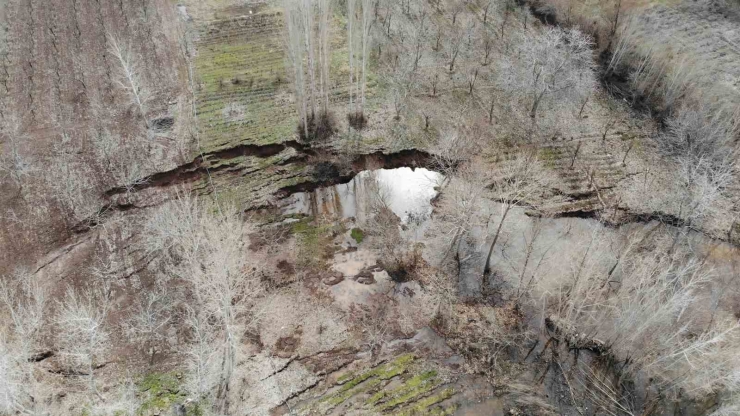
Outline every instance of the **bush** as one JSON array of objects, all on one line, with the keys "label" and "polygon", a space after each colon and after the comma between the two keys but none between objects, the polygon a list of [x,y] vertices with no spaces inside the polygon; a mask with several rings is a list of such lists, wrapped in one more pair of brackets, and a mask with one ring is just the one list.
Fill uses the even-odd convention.
[{"label": "bush", "polygon": [[364,237],[364,232],[359,228],[353,228],[351,231],[351,237],[359,244],[363,241]]},{"label": "bush", "polygon": [[351,113],[347,115],[348,121],[353,128],[357,130],[362,130],[367,124],[367,119],[364,114],[365,113],[359,112],[354,112],[356,113]]},{"label": "bush", "polygon": [[312,142],[328,140],[334,133],[336,131],[334,119],[330,113],[321,113],[317,116],[312,114],[308,119],[308,126],[306,127],[303,122],[299,123],[297,130],[300,140],[307,143]]}]

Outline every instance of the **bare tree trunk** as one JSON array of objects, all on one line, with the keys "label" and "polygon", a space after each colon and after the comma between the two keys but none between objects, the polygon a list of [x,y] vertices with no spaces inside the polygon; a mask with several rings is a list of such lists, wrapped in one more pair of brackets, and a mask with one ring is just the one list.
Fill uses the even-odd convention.
[{"label": "bare tree trunk", "polygon": [[617,120],[616,118],[612,118],[605,124],[604,131],[602,137],[602,141],[605,141],[607,135],[609,130],[616,124]]},{"label": "bare tree trunk", "polygon": [[580,150],[581,144],[580,140],[577,144],[577,146],[571,161],[570,167],[572,168]]},{"label": "bare tree trunk", "polygon": [[469,84],[469,94],[472,95],[474,89],[474,85],[476,81],[478,74],[478,69],[477,67],[471,77],[470,75],[468,82]]},{"label": "bare tree trunk", "polygon": [[495,98],[492,97],[490,106],[489,111],[489,124],[492,124],[493,114],[495,102]]},{"label": "bare tree trunk", "polygon": [[295,91],[299,114],[303,126],[304,136],[308,138],[307,102],[306,104],[303,62],[303,52],[304,50],[302,38],[303,24],[302,12],[299,3],[289,2],[286,12],[286,21],[288,32],[288,51],[294,70],[295,82]]},{"label": "bare tree trunk", "polygon": [[491,4],[492,4],[492,0],[489,0],[484,10],[484,15],[483,22],[484,26],[487,22],[487,18]]},{"label": "bare tree trunk", "polygon": [[353,56],[354,52],[353,33],[353,23],[355,16],[355,0],[347,0],[348,37],[349,73],[349,112],[352,116],[355,112],[353,104],[353,89],[354,83],[353,79],[354,69],[354,60]]},{"label": "bare tree trunk", "polygon": [[370,38],[370,32],[372,24],[371,13],[371,0],[362,0],[362,9],[363,7],[362,16],[363,29],[362,50],[362,73],[361,96],[360,113],[362,113],[364,118],[365,96],[367,77],[367,66]]},{"label": "bare tree trunk", "polygon": [[540,94],[536,96],[532,107],[530,112],[530,116],[533,121],[537,118],[536,117],[537,110],[542,99],[543,98],[546,91],[543,90]]},{"label": "bare tree trunk", "polygon": [[505,29],[510,13],[508,9],[508,6],[506,6],[506,10],[505,10],[501,26],[501,39],[504,40],[505,30]]},{"label": "bare tree trunk", "polygon": [[580,110],[578,115],[579,119],[581,117],[585,107],[589,100],[590,96],[590,93],[585,99],[580,108]]},{"label": "bare tree trunk", "polygon": [[316,117],[317,109],[317,94],[315,70],[316,64],[315,66],[314,36],[313,34],[314,30],[313,7],[311,0],[303,0],[303,8],[302,12],[304,21],[304,26],[305,46],[308,52],[308,60],[307,64],[308,68],[310,83],[310,89],[311,115],[312,118]]},{"label": "bare tree trunk", "polygon": [[502,217],[499,223],[493,240],[489,248],[488,253],[486,257],[486,261],[483,272],[484,276],[490,273],[490,263],[493,251],[496,243],[500,235],[501,230],[505,220],[512,205],[505,203],[505,207],[503,212]]},{"label": "bare tree trunk", "polygon": [[319,13],[320,17],[319,30],[319,51],[321,87],[321,95],[323,106],[323,114],[328,113],[328,108],[329,100],[328,95],[330,87],[329,74],[330,63],[329,34],[329,20],[331,4],[330,0],[319,0]]},{"label": "bare tree trunk", "polygon": [[628,147],[627,151],[626,151],[622,161],[622,164],[624,167],[626,159],[633,146],[634,143],[632,142],[631,141]]}]

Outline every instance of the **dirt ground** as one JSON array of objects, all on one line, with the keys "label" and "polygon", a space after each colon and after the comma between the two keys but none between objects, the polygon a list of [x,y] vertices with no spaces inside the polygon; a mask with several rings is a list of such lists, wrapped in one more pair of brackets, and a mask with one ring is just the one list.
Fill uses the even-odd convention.
[{"label": "dirt ground", "polygon": [[31,266],[35,258],[69,237],[67,214],[49,190],[48,183],[71,181],[70,173],[52,173],[49,169],[64,153],[72,164],[91,166],[77,182],[86,199],[95,200],[112,182],[95,167],[94,142],[100,134],[109,134],[122,144],[140,138],[142,122],[125,90],[119,84],[120,65],[111,53],[109,40],[114,39],[131,51],[143,89],[149,90],[146,118],[153,122],[170,119],[149,143],[146,168],[151,172],[181,164],[182,156],[173,144],[178,140],[187,140],[191,116],[187,68],[180,16],[167,0],[113,1],[64,0],[54,1],[3,1],[0,13],[0,25],[3,35],[0,46],[0,119],[3,152],[10,153],[13,145],[31,167],[30,174],[23,179],[23,189],[5,178],[0,184],[2,190],[0,222],[0,270],[6,272],[15,267]]}]

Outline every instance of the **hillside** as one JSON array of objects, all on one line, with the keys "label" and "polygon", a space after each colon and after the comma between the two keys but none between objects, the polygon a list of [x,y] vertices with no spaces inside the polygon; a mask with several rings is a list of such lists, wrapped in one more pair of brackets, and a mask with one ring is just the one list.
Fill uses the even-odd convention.
[{"label": "hillside", "polygon": [[733,1],[405,0],[133,0],[6,0],[0,8],[0,415],[732,415],[740,409],[740,288],[738,278],[738,181],[740,10]]}]

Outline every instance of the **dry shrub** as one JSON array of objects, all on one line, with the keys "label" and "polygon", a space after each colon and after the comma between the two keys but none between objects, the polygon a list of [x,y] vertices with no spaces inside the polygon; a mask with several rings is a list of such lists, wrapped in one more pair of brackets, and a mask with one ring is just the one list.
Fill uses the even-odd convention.
[{"label": "dry shrub", "polygon": [[649,232],[632,235],[619,247],[616,262],[609,253],[613,251],[608,242],[595,236],[589,245],[572,250],[571,256],[564,252],[559,259],[571,264],[553,269],[539,280],[533,296],[538,309],[549,314],[549,320],[579,342],[594,341],[619,360],[624,362],[629,373],[643,372],[664,388],[680,388],[692,395],[704,394],[720,389],[732,392],[740,388],[737,376],[740,372],[739,350],[740,340],[740,326],[731,313],[712,307],[709,298],[716,278],[715,273],[703,260],[676,242],[675,236],[667,234],[650,236]]},{"label": "dry shrub", "polygon": [[391,257],[385,257],[380,260],[380,265],[386,270],[393,281],[399,283],[408,282],[417,278],[417,273],[423,262],[421,251],[419,247],[416,246],[409,250],[400,250],[396,254]]},{"label": "dry shrub", "polygon": [[353,113],[349,113],[347,116],[348,122],[352,128],[357,129],[355,130],[360,130],[364,129],[367,124],[367,119],[363,112],[357,112]]},{"label": "dry shrub", "polygon": [[385,343],[393,338],[394,333],[399,333],[398,320],[394,318],[395,314],[393,308],[389,306],[393,299],[385,294],[380,293],[371,296],[367,305],[353,304],[350,308],[348,315],[349,321],[351,325],[360,330],[358,337],[362,347],[366,348],[374,355],[378,354],[380,349]]},{"label": "dry shrub", "polygon": [[297,132],[301,141],[308,143],[315,142],[323,142],[329,139],[333,135],[336,130],[335,122],[331,113],[326,112],[322,112],[317,115],[313,114],[307,118],[307,127],[302,120],[297,127]]}]

